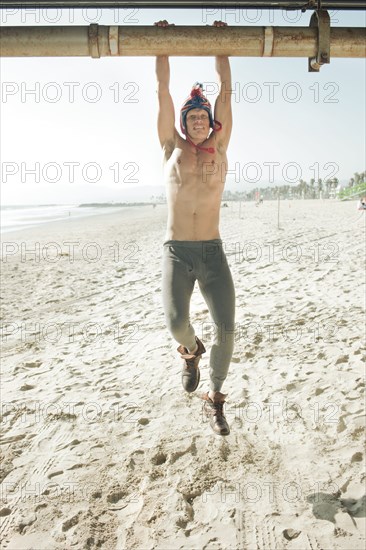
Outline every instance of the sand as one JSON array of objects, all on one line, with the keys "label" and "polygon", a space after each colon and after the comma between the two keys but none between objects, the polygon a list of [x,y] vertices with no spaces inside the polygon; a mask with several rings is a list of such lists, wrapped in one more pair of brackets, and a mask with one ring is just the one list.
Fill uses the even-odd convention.
[{"label": "sand", "polygon": [[166,330],[161,302],[161,262],[166,220],[166,206],[148,206],[82,219],[71,219],[4,235],[2,267],[2,389],[3,463],[0,517],[2,549],[130,549],[281,550],[360,549],[365,547],[364,352],[364,232],[366,215],[356,211],[355,204],[329,201],[282,201],[278,228],[276,202],[242,204],[240,220],[238,202],[221,209],[221,233],[236,288],[236,343],[229,374],[222,391],[228,394],[226,412],[232,433],[226,438],[214,435],[202,413],[202,403],[197,394],[208,389],[208,357],[214,331],[207,307],[196,285],[191,304],[191,321],[208,351],[201,360],[201,384],[195,394],[185,394],[180,382],[181,360],[176,351],[177,344]]}]

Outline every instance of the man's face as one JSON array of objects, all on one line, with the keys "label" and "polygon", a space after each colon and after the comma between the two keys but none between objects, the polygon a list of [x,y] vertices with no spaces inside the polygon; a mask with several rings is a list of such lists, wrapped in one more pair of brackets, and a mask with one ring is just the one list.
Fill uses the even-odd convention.
[{"label": "man's face", "polygon": [[209,122],[209,116],[206,110],[198,108],[195,108],[188,111],[186,119],[187,132],[191,138],[205,140],[208,135],[210,127]]}]

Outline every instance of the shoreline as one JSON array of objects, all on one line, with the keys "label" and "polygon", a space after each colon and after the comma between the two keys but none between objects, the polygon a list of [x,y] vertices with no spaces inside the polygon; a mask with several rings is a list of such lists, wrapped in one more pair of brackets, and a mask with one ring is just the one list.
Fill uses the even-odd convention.
[{"label": "shoreline", "polygon": [[[50,226],[50,224],[61,223],[69,223],[81,219],[104,215],[109,215],[118,212],[124,212],[133,207],[127,206],[111,206],[107,207],[97,206],[87,206],[73,205],[74,211],[70,210],[71,215],[55,218],[43,221],[42,218],[38,218],[37,221],[28,225],[24,224],[14,228],[7,229],[7,226],[1,228],[0,234],[3,235],[20,231],[27,231],[30,229],[38,228],[41,226]],[[81,210],[75,212],[76,208],[81,208]],[[87,208],[91,208],[88,213]],[[67,211],[66,207],[65,211]]]},{"label": "shoreline", "polygon": [[[111,215],[125,214],[126,220],[134,217],[136,213],[144,211],[148,214],[158,210],[167,212],[167,204],[157,204],[154,209],[151,202],[143,205],[97,207],[93,207],[93,212],[46,221],[32,225],[26,226],[8,230],[1,229],[0,233],[1,237],[16,233],[18,238],[22,237],[21,232],[32,235],[35,232],[41,234],[46,231],[42,231],[43,226],[47,231],[62,227],[62,224],[73,225],[85,219],[104,216],[108,219]],[[298,206],[304,205],[307,210],[311,211],[311,206],[317,209],[322,206],[330,208],[339,205],[345,205],[346,210],[352,210],[352,205],[354,205],[355,221],[360,213],[356,208],[357,201],[340,201],[336,199],[297,199],[286,200],[280,200],[280,217],[288,207],[295,209]],[[255,201],[231,201],[223,200],[221,204],[225,203],[229,205],[229,211],[239,211],[239,206],[242,210],[241,215],[255,207],[259,215],[264,204],[257,206]],[[269,206],[277,211],[278,200],[268,200],[263,203]],[[221,206],[221,214],[225,211]],[[78,209],[81,205],[75,205]],[[103,211],[98,211],[100,207]],[[86,203],[83,208],[88,206]]]},{"label": "shoreline", "polygon": [[[60,230],[64,224],[65,227],[72,226],[76,227],[79,223],[82,230],[83,220],[89,220],[94,217],[100,220],[104,217],[106,220],[112,216],[121,216],[122,214],[126,214],[126,219],[131,219],[136,215],[132,212],[129,214],[131,207],[123,207],[109,208],[109,207],[99,212],[97,208],[93,212],[82,214],[84,215],[71,216],[60,219],[49,220],[35,225],[24,227],[20,227],[16,229],[1,231],[1,235],[8,235],[16,233],[19,239],[23,236],[18,234],[23,232],[31,237],[33,233],[38,233],[41,235],[46,232],[42,230],[43,226],[48,231]],[[135,208],[145,208],[149,211],[152,210],[151,205],[147,205],[146,207],[132,207]]]}]

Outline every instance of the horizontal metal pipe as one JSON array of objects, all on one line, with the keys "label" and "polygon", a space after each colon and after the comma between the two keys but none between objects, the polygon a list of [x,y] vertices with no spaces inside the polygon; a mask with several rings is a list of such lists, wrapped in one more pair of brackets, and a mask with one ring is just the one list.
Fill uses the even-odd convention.
[{"label": "horizontal metal pipe", "polygon": [[[55,57],[84,56],[99,57],[115,55],[120,56],[155,56],[159,55],[178,56],[211,56],[222,55],[246,57],[314,57],[317,53],[318,30],[313,27],[246,27],[178,26],[163,28],[152,26],[113,26],[92,25],[88,26],[67,26],[45,27],[41,26],[5,27],[0,28],[0,52],[2,57]],[[357,58],[366,57],[366,31],[362,28],[335,27],[330,30],[330,58]]]},{"label": "horizontal metal pipe", "polygon": [[[201,0],[91,0],[0,0],[0,8],[68,8],[158,8],[180,8],[184,7],[204,9],[205,8],[244,8],[253,9],[257,8],[268,9],[316,9],[318,4],[318,0],[279,0],[275,1],[261,0],[235,0],[231,2],[230,0],[208,0],[206,3]],[[338,9],[342,10],[359,9],[366,9],[366,0],[322,0],[321,5],[323,9]]]}]

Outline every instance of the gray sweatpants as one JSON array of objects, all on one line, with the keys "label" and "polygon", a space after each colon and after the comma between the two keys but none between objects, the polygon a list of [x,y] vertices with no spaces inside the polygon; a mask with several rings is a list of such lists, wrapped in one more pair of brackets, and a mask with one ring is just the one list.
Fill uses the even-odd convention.
[{"label": "gray sweatpants", "polygon": [[[190,322],[190,302],[196,279],[211,316],[215,335],[210,355],[210,389],[214,391],[220,391],[226,378],[234,347],[235,315],[235,294],[233,282],[229,266],[223,248],[221,239],[199,241],[185,241],[169,240],[163,243],[163,265],[162,292],[165,317],[168,329],[177,342],[190,349],[195,347],[195,332]],[[209,328],[210,324],[207,319],[202,329]]]}]

